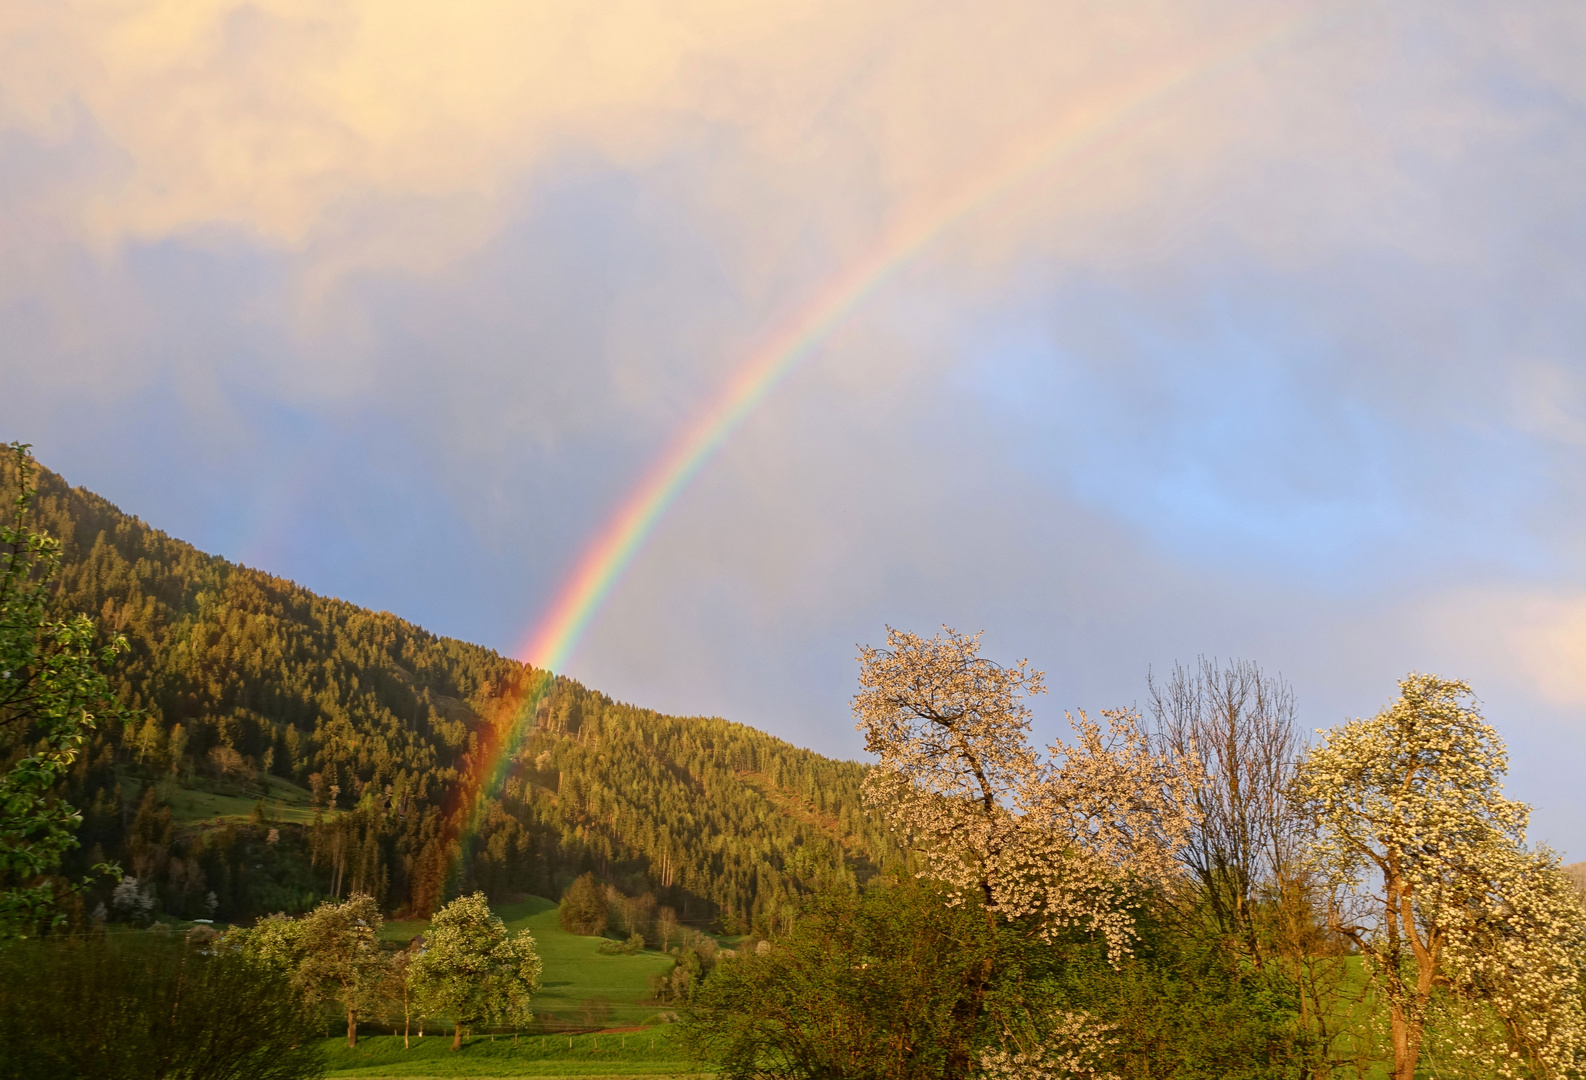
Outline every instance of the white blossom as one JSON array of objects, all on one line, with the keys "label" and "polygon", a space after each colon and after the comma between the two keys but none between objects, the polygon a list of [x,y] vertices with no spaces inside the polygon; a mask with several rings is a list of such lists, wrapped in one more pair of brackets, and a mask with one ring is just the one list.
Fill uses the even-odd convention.
[{"label": "white blossom", "polygon": [[123,878],[112,891],[110,905],[119,917],[134,923],[141,923],[153,917],[156,900],[151,886],[145,887],[136,876],[129,876]]},{"label": "white blossom", "polygon": [[1071,925],[1103,934],[1115,960],[1128,950],[1132,937],[1131,899],[1143,885],[1167,881],[1177,873],[1173,855],[1190,826],[1184,808],[1190,780],[1186,763],[1153,753],[1132,711],[1104,711],[1105,728],[1082,712],[1069,716],[1074,743],[1054,742],[1044,759],[1030,747],[1028,696],[1044,692],[1042,672],[1030,670],[1026,660],[1005,668],[978,655],[979,639],[950,631],[932,640],[890,629],[887,649],[862,648],[860,688],[854,708],[869,751],[880,758],[865,780],[865,795],[924,857],[930,875],[961,891],[977,893],[990,909],[1008,918],[1035,917],[1048,937]]},{"label": "white blossom", "polygon": [[[1153,753],[1134,712],[1106,711],[1105,727],[1082,713],[1069,717],[1075,741],[1054,743],[1043,758],[1029,745],[1029,696],[1044,691],[1043,676],[1024,661],[1007,668],[979,656],[979,640],[944,628],[944,635],[929,639],[890,629],[886,649],[862,648],[860,688],[853,705],[868,750],[880,759],[865,779],[864,794],[922,857],[926,875],[950,885],[960,902],[972,895],[984,903],[989,917],[1023,920],[1048,941],[1074,926],[1102,936],[1115,963],[1134,943],[1134,908],[1146,888],[1178,874],[1173,853],[1188,834],[1186,802],[1194,777],[1189,763]],[[1102,1076],[1088,1064],[1106,1044],[1107,1030],[1080,1014],[1061,1014],[1035,1047],[1011,1037],[984,1052],[979,1068],[987,1077]]]},{"label": "white blossom", "polygon": [[1030,1051],[1010,1050],[1002,1048],[984,1050],[978,1059],[979,1075],[989,1080],[1117,1080],[1117,1075],[1104,1069],[1104,1057],[1118,1041],[1111,1026],[1100,1024],[1087,1014],[1058,1012],[1046,1026],[1047,1040],[1043,1045]]},{"label": "white blossom", "polygon": [[[1467,683],[1414,673],[1400,682],[1401,697],[1372,719],[1357,719],[1327,733],[1297,774],[1296,791],[1317,828],[1311,856],[1335,893],[1330,918],[1334,929],[1355,942],[1388,1009],[1396,1078],[1411,1079],[1429,1031],[1441,1026],[1452,1056],[1500,1076],[1574,1076],[1586,1045],[1586,1021],[1580,999],[1582,957],[1586,954],[1586,912],[1553,853],[1524,846],[1529,807],[1501,795],[1506,756],[1500,738],[1481,717]],[[1501,1037],[1482,1033],[1496,1025]]]}]

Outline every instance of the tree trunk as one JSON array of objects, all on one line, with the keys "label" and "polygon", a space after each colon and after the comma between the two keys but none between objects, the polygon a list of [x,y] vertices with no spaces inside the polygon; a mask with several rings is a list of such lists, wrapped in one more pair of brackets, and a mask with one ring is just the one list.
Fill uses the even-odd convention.
[{"label": "tree trunk", "polygon": [[1421,1025],[1407,1017],[1402,1006],[1390,1006],[1390,1027],[1394,1058],[1392,1080],[1414,1080],[1422,1038]]},{"label": "tree trunk", "polygon": [[409,1039],[411,1028],[410,1012],[405,1008],[404,1017],[404,1049],[408,1049],[410,1045]]},{"label": "tree trunk", "polygon": [[1401,969],[1395,966],[1390,976],[1396,985],[1390,996],[1390,1030],[1394,1056],[1392,1080],[1414,1080],[1423,1037],[1425,1010],[1430,996],[1436,968],[1436,931],[1429,932],[1427,943],[1421,941],[1412,899],[1412,887],[1399,876],[1397,858],[1389,860],[1390,875],[1387,881],[1387,917],[1395,962],[1400,954],[1400,934],[1416,960],[1417,976],[1413,990],[1405,984]]},{"label": "tree trunk", "polygon": [[454,1038],[451,1050],[455,1051],[459,1049],[461,1044],[460,1024],[454,1024]]},{"label": "tree trunk", "polygon": [[355,1048],[357,1040],[357,1029],[356,1010],[350,1007],[348,1011],[347,1030],[347,1043],[349,1048]]}]

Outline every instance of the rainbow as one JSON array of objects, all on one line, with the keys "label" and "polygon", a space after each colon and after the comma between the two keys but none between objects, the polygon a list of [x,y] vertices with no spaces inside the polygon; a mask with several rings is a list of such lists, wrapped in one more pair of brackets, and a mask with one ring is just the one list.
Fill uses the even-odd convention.
[{"label": "rainbow", "polygon": [[467,844],[486,796],[496,793],[526,739],[538,706],[556,685],[552,673],[564,666],[599,610],[671,506],[755,409],[852,313],[910,261],[955,226],[1007,196],[1014,188],[1058,165],[1075,163],[1162,100],[1219,74],[1298,34],[1314,20],[1298,17],[1166,68],[1113,98],[1105,107],[1072,114],[1020,145],[951,196],[904,217],[874,247],[818,292],[784,327],[754,350],[684,427],[613,512],[586,548],[518,654],[529,666],[520,689],[503,705],[510,716],[494,745],[484,749],[460,792],[465,803],[456,821]]},{"label": "rainbow", "polygon": [[1070,116],[1020,147],[953,196],[911,215],[889,231],[878,245],[820,291],[786,326],[750,355],[672,441],[665,453],[650,467],[589,543],[518,655],[532,667],[561,670],[619,580],[679,496],[752,413],[839,324],[911,260],[957,224],[1004,197],[1012,189],[1044,171],[1077,158],[1172,93],[1208,79],[1294,35],[1310,20],[1291,20],[1167,69],[1115,98],[1108,106],[1085,115]]}]

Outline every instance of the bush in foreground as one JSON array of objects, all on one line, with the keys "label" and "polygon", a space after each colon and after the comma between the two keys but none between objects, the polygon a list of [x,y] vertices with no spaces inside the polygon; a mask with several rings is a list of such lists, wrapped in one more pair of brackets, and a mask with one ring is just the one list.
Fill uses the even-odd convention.
[{"label": "bush in foreground", "polygon": [[[970,1013],[977,974],[1015,942],[988,924],[977,904],[947,905],[941,888],[905,878],[891,887],[873,887],[858,895],[835,890],[811,899],[790,934],[771,948],[724,960],[693,994],[682,1036],[700,1059],[719,1063],[724,1076],[738,1080],[761,1078],[870,1077],[879,1080],[924,1080],[945,1075],[950,1061],[986,1039],[988,1025]],[[1008,997],[1008,987],[992,987],[992,996]]]},{"label": "bush in foreground", "polygon": [[323,1075],[316,1030],[284,976],[254,960],[232,952],[210,955],[181,941],[131,934],[12,942],[0,947],[0,1080],[22,1080],[111,1080],[296,1080]]}]

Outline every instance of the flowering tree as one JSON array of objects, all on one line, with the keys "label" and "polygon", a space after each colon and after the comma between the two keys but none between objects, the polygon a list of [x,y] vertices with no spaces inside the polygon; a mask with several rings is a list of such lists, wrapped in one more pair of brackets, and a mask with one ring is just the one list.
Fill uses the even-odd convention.
[{"label": "flowering tree", "polygon": [[301,920],[298,941],[303,954],[298,966],[299,978],[306,984],[318,987],[323,996],[337,1002],[346,1013],[348,1046],[356,1046],[359,1011],[377,994],[389,961],[379,945],[378,934],[383,921],[377,902],[369,895],[354,895],[343,903],[325,902]]},{"label": "flowering tree", "polygon": [[359,1012],[379,996],[390,964],[379,944],[378,935],[383,920],[376,901],[368,895],[354,895],[344,902],[325,902],[299,920],[276,914],[260,921],[254,928],[227,935],[245,953],[264,960],[287,972],[307,1003],[334,1002],[346,1012],[348,1047],[356,1046]]},{"label": "flowering tree", "polygon": [[113,889],[109,906],[116,916],[138,925],[145,925],[153,920],[156,901],[151,884],[147,885],[135,876],[125,876]]},{"label": "flowering tree", "polygon": [[530,1002],[540,986],[541,964],[532,935],[526,930],[511,936],[502,921],[491,912],[483,892],[453,900],[433,917],[420,954],[412,963],[412,973],[421,1007],[429,1015],[443,1014],[452,1018],[454,1026],[453,1050],[460,1046],[462,1029],[483,1021],[523,1025],[531,1019]]},{"label": "flowering tree", "polygon": [[[1333,928],[1355,942],[1388,1009],[1395,1080],[1413,1080],[1434,1010],[1450,1023],[1452,1051],[1504,1076],[1573,1074],[1586,1043],[1586,1021],[1580,998],[1582,957],[1586,954],[1586,914],[1552,852],[1524,847],[1529,808],[1500,795],[1507,755],[1495,731],[1484,722],[1467,683],[1414,673],[1401,681],[1399,700],[1371,719],[1357,719],[1331,731],[1299,770],[1295,788],[1317,830],[1312,855],[1340,899],[1330,915]],[[1494,1021],[1506,1038],[1484,1038],[1477,1029]]]},{"label": "flowering tree", "polygon": [[[1068,927],[1081,926],[1103,936],[1115,962],[1133,942],[1132,909],[1143,885],[1168,880],[1175,872],[1174,853],[1190,827],[1184,806],[1189,780],[1184,762],[1154,753],[1131,712],[1106,712],[1106,728],[1081,713],[1070,717],[1075,743],[1054,742],[1044,758],[1029,745],[1029,696],[1044,692],[1043,676],[1024,661],[1007,668],[979,655],[979,639],[948,630],[931,640],[889,628],[887,648],[861,648],[860,690],[853,705],[867,748],[880,759],[865,780],[865,795],[921,854],[930,876],[983,903],[989,920],[1020,923],[1039,939],[1052,940]],[[1082,1017],[1064,1014],[1050,1017],[1039,1046],[1005,1032],[1013,1046],[985,1052],[982,1068],[1057,1072],[1060,1063],[1092,1052],[1101,1034]],[[976,1023],[984,1009],[984,994],[970,995]],[[996,973],[988,969],[976,974],[982,988],[990,985]],[[966,1073],[968,1062],[953,1062],[949,1074]]]}]

